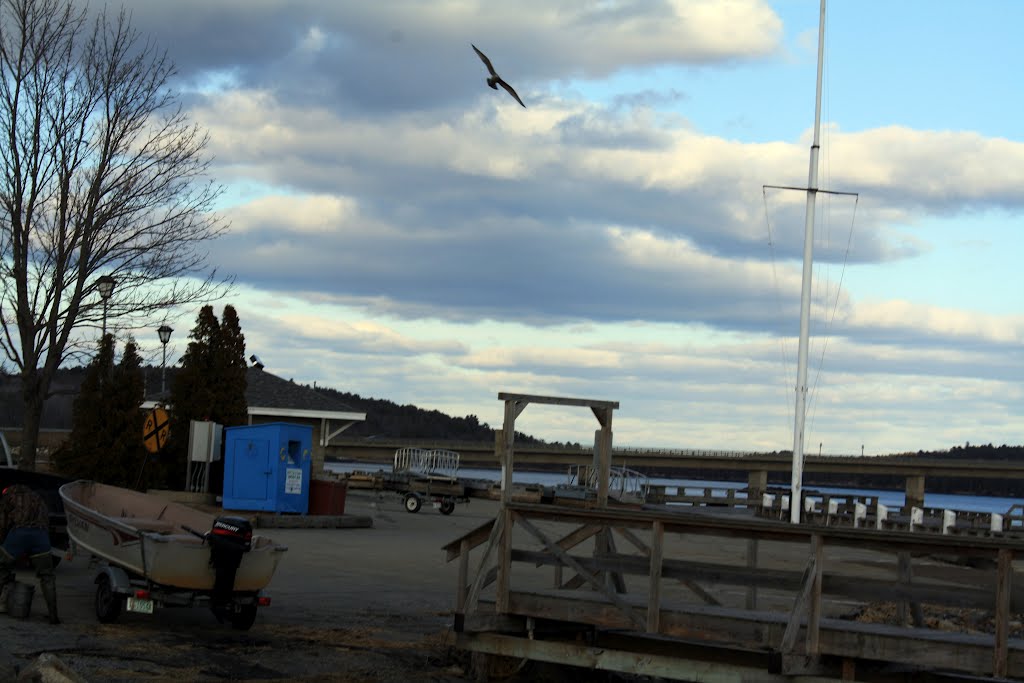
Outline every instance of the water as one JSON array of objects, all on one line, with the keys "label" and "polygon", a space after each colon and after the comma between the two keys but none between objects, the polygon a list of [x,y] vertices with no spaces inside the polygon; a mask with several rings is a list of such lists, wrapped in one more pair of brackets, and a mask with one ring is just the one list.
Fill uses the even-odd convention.
[{"label": "water", "polygon": [[[1014,498],[925,493],[925,507],[970,512],[1005,514],[1013,505],[1024,504],[1024,498]],[[652,477],[649,484],[665,486],[667,495],[675,495],[679,493],[699,493],[706,489],[744,488],[744,483],[682,479]],[[880,503],[892,509],[901,508],[905,503],[904,491],[861,489],[836,487],[806,486],[814,491],[844,495],[877,496]],[[569,483],[568,473],[517,470],[513,472],[513,483],[526,484],[536,484],[552,487]],[[390,467],[379,464],[350,461],[338,462],[330,461],[325,463],[326,469],[342,474],[356,471],[373,472],[379,470],[390,471]],[[496,469],[474,468],[459,468],[459,476],[465,479],[500,481],[500,471]]]}]

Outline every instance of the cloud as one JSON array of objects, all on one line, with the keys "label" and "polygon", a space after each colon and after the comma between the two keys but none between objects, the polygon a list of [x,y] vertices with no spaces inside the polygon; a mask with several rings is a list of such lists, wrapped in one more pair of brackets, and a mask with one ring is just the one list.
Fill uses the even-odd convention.
[{"label": "cloud", "polygon": [[[282,376],[304,377],[361,393],[501,422],[497,390],[622,400],[615,433],[620,443],[728,446],[736,441],[773,449],[791,444],[793,385],[806,195],[764,185],[804,186],[811,131],[793,139],[728,137],[713,116],[757,118],[757,107],[715,112],[664,72],[713,78],[749,67],[749,79],[814,60],[812,53],[784,54],[783,38],[799,51],[775,10],[760,0],[495,3],[467,1],[373,3],[263,0],[169,3],[143,0],[132,4],[136,25],[173,50],[190,114],[210,135],[214,177],[232,188],[221,210],[233,231],[212,247],[211,260],[242,283],[247,342]],[[968,130],[927,129],[887,122],[877,127],[825,126],[820,187],[861,193],[859,200],[818,194],[815,262],[832,268],[814,275],[812,359],[826,358],[813,428],[833,436],[848,451],[898,429],[903,443],[930,444],[968,432],[970,418],[998,440],[1024,411],[1020,394],[1022,321],[1019,315],[994,315],[891,293],[838,289],[844,269],[902,261],[909,266],[945,251],[932,222],[1020,209],[1024,195],[1024,144]],[[527,101],[527,109],[488,87],[470,41],[484,49]],[[589,441],[592,424],[556,413],[538,421],[543,437]],[[972,418],[958,417],[968,403],[986,406]],[[935,415],[956,415],[929,433]]]},{"label": "cloud", "polygon": [[658,64],[708,64],[747,60],[776,52],[782,36],[782,22],[765,2],[758,0],[587,3],[526,0],[513,6],[489,1],[424,3],[407,0],[382,5],[352,1],[325,3],[314,0],[219,1],[181,0],[172,7],[156,0],[139,0],[132,5],[134,26],[166,46],[190,45],[174,54],[184,83],[200,83],[207,71],[234,72],[244,87],[262,90],[272,88],[280,97],[295,102],[331,101],[337,110],[388,111],[429,109],[481,97],[484,72],[468,45],[476,42],[521,91],[533,94],[549,79],[602,78],[622,69]]}]

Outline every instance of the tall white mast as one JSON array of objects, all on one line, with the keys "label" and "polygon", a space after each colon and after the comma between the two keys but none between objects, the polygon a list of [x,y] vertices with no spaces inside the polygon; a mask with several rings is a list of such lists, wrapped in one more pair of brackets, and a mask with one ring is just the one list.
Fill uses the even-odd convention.
[{"label": "tall white mast", "polygon": [[802,510],[802,482],[804,451],[804,435],[807,387],[807,375],[813,248],[813,240],[817,187],[822,87],[826,0],[821,0],[818,39],[817,73],[814,130],[810,155],[806,202],[800,323],[793,446],[790,501],[790,522],[799,523]]}]

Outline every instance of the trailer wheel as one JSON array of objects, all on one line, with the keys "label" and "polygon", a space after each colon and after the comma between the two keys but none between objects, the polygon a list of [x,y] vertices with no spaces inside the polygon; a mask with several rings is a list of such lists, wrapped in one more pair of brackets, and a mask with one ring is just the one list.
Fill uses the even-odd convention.
[{"label": "trailer wheel", "polygon": [[230,620],[232,627],[237,630],[246,631],[251,628],[255,621],[257,613],[257,605],[243,605],[239,607],[239,611],[232,613]]},{"label": "trailer wheel", "polygon": [[120,614],[123,606],[124,601],[123,597],[113,591],[109,577],[102,575],[96,580],[95,609],[97,619],[102,623],[110,623],[116,621]]},{"label": "trailer wheel", "polygon": [[420,498],[416,493],[411,492],[406,494],[404,501],[405,509],[410,513],[415,513],[419,511],[422,505],[422,502]]},{"label": "trailer wheel", "polygon": [[455,500],[450,497],[446,497],[441,500],[439,511],[445,515],[450,515],[455,509]]}]

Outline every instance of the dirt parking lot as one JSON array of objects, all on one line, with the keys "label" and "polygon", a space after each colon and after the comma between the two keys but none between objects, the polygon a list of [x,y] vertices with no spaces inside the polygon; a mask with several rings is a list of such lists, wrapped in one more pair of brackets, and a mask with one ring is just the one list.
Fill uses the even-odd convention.
[{"label": "dirt parking lot", "polygon": [[[406,514],[397,495],[350,492],[345,513],[373,518],[372,528],[328,529],[262,529],[258,531],[289,547],[267,591],[273,604],[261,610],[251,631],[241,632],[219,624],[206,608],[158,610],[155,615],[123,614],[116,624],[98,624],[93,608],[95,568],[81,555],[57,568],[62,626],[50,626],[45,620],[45,605],[37,591],[30,617],[24,621],[0,614],[0,677],[5,679],[49,652],[85,681],[471,681],[465,659],[447,645],[457,576],[455,563],[447,564],[441,546],[495,516],[496,503],[474,500],[447,517],[427,505],[418,514]],[[22,572],[19,579],[35,582],[30,572]]]}]

